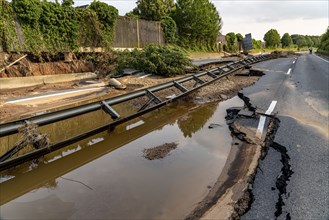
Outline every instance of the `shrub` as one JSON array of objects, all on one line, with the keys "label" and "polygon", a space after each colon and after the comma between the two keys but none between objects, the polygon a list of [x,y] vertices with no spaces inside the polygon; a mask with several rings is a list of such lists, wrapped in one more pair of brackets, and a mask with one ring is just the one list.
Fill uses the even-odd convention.
[{"label": "shrub", "polygon": [[[77,8],[73,7],[73,0],[63,0],[61,5],[58,1],[36,0],[13,0],[9,2],[6,0],[1,0],[0,14],[1,13],[0,23],[1,45],[5,51],[23,51],[30,52],[37,54],[44,52],[75,51],[79,46],[89,46],[110,48],[113,36],[115,23],[118,17],[118,10],[114,7],[101,2],[95,1],[91,4],[89,8]],[[17,19],[18,23],[15,23]]]},{"label": "shrub", "polygon": [[113,38],[113,34],[116,21],[119,15],[118,14],[118,10],[114,7],[103,2],[95,1],[91,3],[90,8],[92,10],[96,12],[99,21],[100,21],[102,29],[104,33],[103,35],[103,39],[105,44],[104,46],[110,46]]},{"label": "shrub", "polygon": [[185,67],[191,65],[191,63],[184,52],[177,47],[149,45],[141,51],[135,50],[131,52],[126,51],[121,53],[118,59],[118,71],[121,72],[125,68],[134,68],[145,72],[169,77],[170,76],[181,75],[186,73]]},{"label": "shrub", "polygon": [[171,17],[167,16],[163,18],[162,17],[161,24],[164,34],[165,42],[175,44],[177,40],[177,28],[176,23]]}]

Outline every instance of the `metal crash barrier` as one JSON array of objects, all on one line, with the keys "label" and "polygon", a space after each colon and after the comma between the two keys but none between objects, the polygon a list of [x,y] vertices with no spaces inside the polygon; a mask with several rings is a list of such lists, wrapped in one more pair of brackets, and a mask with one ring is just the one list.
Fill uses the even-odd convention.
[{"label": "metal crash barrier", "polygon": [[[15,146],[5,153],[0,156],[0,171],[7,169],[39,157],[69,145],[106,130],[111,129],[118,125],[133,119],[167,104],[167,103],[185,96],[197,90],[202,87],[210,84],[221,78],[226,76],[238,70],[255,63],[271,59],[272,55],[262,55],[240,60],[220,67],[216,67],[173,81],[160,84],[132,92],[107,99],[62,110],[46,113],[39,115],[21,119],[14,121],[0,124],[0,137],[18,133],[18,129],[28,121],[39,126],[46,125],[73,117],[102,109],[114,120],[97,128],[79,135],[73,137],[58,143],[29,152],[21,156],[11,158],[13,154],[17,152],[17,146]],[[112,107],[114,105],[138,98],[144,96],[148,97],[148,100],[137,112],[125,117],[120,117],[120,112],[116,112]],[[174,87],[178,89],[181,93],[177,95],[173,96],[169,99],[162,100],[153,93],[169,88]],[[190,81],[195,81],[193,88],[189,89],[186,88],[181,84]],[[203,76],[207,76],[211,77],[211,80],[205,81],[199,78]],[[154,104],[150,106],[152,102]]]}]

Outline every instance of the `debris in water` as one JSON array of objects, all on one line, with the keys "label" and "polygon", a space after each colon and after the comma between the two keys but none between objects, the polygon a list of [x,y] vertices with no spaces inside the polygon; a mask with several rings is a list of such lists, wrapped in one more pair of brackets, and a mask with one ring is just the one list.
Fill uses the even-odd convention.
[{"label": "debris in water", "polygon": [[166,143],[162,145],[153,148],[145,149],[143,151],[144,155],[143,155],[146,159],[151,160],[161,159],[167,156],[170,152],[171,151],[177,148],[177,144],[173,142],[174,143]]},{"label": "debris in water", "polygon": [[21,149],[27,146],[32,146],[36,149],[37,149],[49,146],[50,140],[49,142],[49,138],[47,134],[42,134],[39,130],[39,129],[38,125],[34,124],[33,123],[29,121],[25,121],[25,125],[24,125],[18,129],[19,133],[21,136],[20,140],[17,145],[22,147],[21,148]]},{"label": "debris in water", "polygon": [[222,127],[222,125],[218,124],[211,123],[208,127],[210,129],[217,128],[218,127]]}]

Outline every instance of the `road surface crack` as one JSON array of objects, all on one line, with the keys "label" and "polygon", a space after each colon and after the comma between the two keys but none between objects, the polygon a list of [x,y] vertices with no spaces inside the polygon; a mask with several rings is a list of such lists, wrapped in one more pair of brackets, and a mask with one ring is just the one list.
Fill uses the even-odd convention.
[{"label": "road surface crack", "polygon": [[[274,149],[281,154],[281,159],[282,167],[280,175],[277,177],[276,184],[276,188],[277,188],[279,192],[279,196],[278,201],[276,204],[276,210],[274,214],[275,214],[276,220],[282,213],[282,208],[285,204],[283,200],[283,196],[287,196],[287,192],[286,190],[288,182],[290,178],[294,172],[292,171],[290,163],[289,164],[290,158],[288,154],[287,149],[287,148],[275,142],[270,146]],[[286,219],[290,219],[290,213],[287,213],[286,218]]]},{"label": "road surface crack", "polygon": [[[265,139],[259,139],[255,137],[255,133],[251,132],[244,128],[244,125],[239,123],[239,121],[247,119],[251,121],[254,120],[258,120],[261,113],[257,112],[257,108],[251,102],[250,98],[246,97],[244,94],[239,92],[238,97],[244,101],[244,108],[233,108],[227,109],[227,114],[226,119],[232,134],[233,138],[236,138],[245,143],[253,145],[261,145],[261,156],[258,160],[262,160],[267,156],[268,148],[273,145],[274,138],[279,127],[280,121],[277,117],[269,115],[265,115],[269,120],[266,133]],[[258,162],[257,168],[254,172],[249,178],[248,182],[249,186],[242,197],[238,200],[234,206],[234,212],[230,219],[240,219],[240,217],[250,210],[252,204],[254,200],[253,190],[253,186],[256,175],[259,168],[261,172],[263,172],[260,167]],[[286,169],[282,168],[284,171],[282,177],[278,181],[277,186],[282,188],[282,184],[285,180]],[[287,154],[284,154],[282,160],[284,164],[286,164]],[[285,147],[276,147],[284,152]],[[285,193],[285,187],[284,190]]]}]

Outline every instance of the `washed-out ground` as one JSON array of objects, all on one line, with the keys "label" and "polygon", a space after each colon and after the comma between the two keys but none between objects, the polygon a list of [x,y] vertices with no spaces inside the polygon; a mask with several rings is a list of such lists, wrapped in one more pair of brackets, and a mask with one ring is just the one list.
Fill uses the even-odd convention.
[{"label": "washed-out ground", "polygon": [[[235,139],[234,146],[228,161],[230,162],[223,173],[218,179],[218,181],[207,196],[187,218],[194,219],[204,216],[205,218],[212,217],[219,214],[227,217],[234,216],[236,217],[248,207],[249,198],[248,193],[248,186],[255,173],[262,150],[260,143],[248,143]],[[27,116],[37,112],[49,110],[55,108],[61,108],[111,97],[154,85],[161,83],[175,80],[183,76],[166,78],[155,76],[140,78],[133,75],[116,79],[127,86],[126,90],[117,90],[110,87],[98,94],[96,93],[82,95],[78,93],[77,96],[69,99],[55,99],[50,97],[43,103],[38,103],[32,102],[19,105],[6,103],[3,97],[10,98],[47,93],[60,90],[60,89],[79,88],[83,88],[83,83],[77,82],[39,86],[14,90],[5,90],[1,92],[2,100],[0,104],[0,109],[1,121],[7,121],[24,116]],[[198,90],[187,97],[187,100],[200,105],[210,102],[224,101],[233,97],[243,88],[252,85],[261,77],[257,76],[246,76],[236,75],[249,70],[242,70],[220,79],[213,83]],[[159,146],[157,148],[145,150],[146,155],[153,150],[158,150],[152,158],[164,157],[172,150],[174,150],[174,145]],[[173,88],[158,92],[159,97],[163,97],[173,94]],[[211,206],[216,204],[215,208],[208,210]],[[218,209],[218,207],[227,207],[224,209]],[[219,197],[224,198],[218,202]],[[139,101],[139,105],[145,102]],[[230,191],[225,190],[231,187]],[[192,85],[183,85],[187,87]]]},{"label": "washed-out ground", "polygon": [[[118,78],[117,80],[128,87],[124,90],[118,90],[112,87],[103,87],[109,83],[105,80],[99,80],[95,79],[93,83],[103,88],[102,91],[86,93],[84,92],[76,93],[70,97],[65,96],[61,99],[58,97],[49,97],[43,101],[32,100],[28,102],[13,104],[6,103],[6,100],[16,98],[34,95],[43,95],[52,92],[59,92],[66,89],[79,89],[87,87],[85,81],[79,81],[56,84],[48,84],[17,89],[11,89],[1,90],[0,111],[0,121],[6,121],[13,120],[18,118],[27,116],[37,112],[66,107],[83,103],[95,101],[111,97],[154,85],[179,79],[184,76],[179,76],[167,78],[159,76],[153,76],[142,78],[140,78],[134,75]],[[249,86],[256,82],[260,78],[257,76],[236,76],[232,74],[200,89],[190,96],[195,101],[200,104],[215,101],[220,101],[228,99],[234,96],[241,88]],[[163,97],[170,95],[172,95],[172,91],[169,89],[160,91]]]}]

